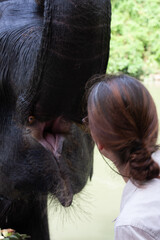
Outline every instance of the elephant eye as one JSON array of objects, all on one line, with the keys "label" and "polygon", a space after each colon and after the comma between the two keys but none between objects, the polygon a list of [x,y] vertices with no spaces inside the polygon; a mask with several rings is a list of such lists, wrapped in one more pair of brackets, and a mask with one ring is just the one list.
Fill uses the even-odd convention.
[{"label": "elephant eye", "polygon": [[28,118],[28,122],[29,124],[33,124],[35,121],[35,117],[33,116],[29,116]]}]

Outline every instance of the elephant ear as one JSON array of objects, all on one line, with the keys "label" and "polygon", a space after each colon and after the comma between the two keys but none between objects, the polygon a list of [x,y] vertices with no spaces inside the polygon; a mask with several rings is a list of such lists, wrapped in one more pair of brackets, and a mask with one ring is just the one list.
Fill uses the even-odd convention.
[{"label": "elephant ear", "polygon": [[32,69],[39,49],[40,41],[42,33],[43,19],[42,14],[42,10],[34,0],[0,0],[0,122],[6,123],[4,119],[4,115],[10,115],[11,117],[11,112],[15,107],[17,99],[21,92],[27,87],[32,74]]}]

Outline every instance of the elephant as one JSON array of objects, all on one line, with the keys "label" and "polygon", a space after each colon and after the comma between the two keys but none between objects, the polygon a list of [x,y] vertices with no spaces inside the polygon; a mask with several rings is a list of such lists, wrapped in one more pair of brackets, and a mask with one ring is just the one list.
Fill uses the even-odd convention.
[{"label": "elephant", "polygon": [[47,199],[48,195],[65,207],[69,207],[72,203],[73,197],[83,189],[93,172],[93,149],[94,145],[89,134],[82,127],[82,120],[86,111],[83,105],[83,98],[86,81],[94,74],[105,73],[109,56],[111,9],[110,0],[0,0],[0,7],[0,228],[13,228],[18,232],[30,235],[32,240],[49,240],[47,209]]}]

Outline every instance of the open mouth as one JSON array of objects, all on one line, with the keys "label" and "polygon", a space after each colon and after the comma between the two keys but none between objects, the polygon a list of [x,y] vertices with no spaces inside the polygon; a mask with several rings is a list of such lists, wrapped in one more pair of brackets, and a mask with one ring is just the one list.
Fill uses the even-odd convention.
[{"label": "open mouth", "polygon": [[30,116],[28,121],[29,123],[28,127],[27,125],[27,130],[29,130],[32,137],[36,139],[43,147],[51,152],[57,160],[61,155],[63,145],[64,137],[65,135],[69,134],[71,127],[71,122],[70,122],[66,120],[61,116],[53,120],[52,120],[45,122],[40,122],[36,120],[33,116]]},{"label": "open mouth", "polygon": [[56,162],[57,168],[59,172],[60,176],[60,183],[59,181],[58,186],[61,190],[60,192],[56,194],[57,197],[63,206],[67,207],[71,205],[73,197],[73,192],[71,186],[69,177],[68,177],[62,172],[65,172],[65,166],[63,166],[62,158],[61,157],[63,148],[63,144],[66,136],[70,133],[71,127],[71,122],[70,122],[66,120],[61,116],[55,119],[45,122],[40,122],[36,120],[33,116],[30,116],[28,120],[29,125],[27,127],[32,137],[41,144],[44,148],[52,153]]}]

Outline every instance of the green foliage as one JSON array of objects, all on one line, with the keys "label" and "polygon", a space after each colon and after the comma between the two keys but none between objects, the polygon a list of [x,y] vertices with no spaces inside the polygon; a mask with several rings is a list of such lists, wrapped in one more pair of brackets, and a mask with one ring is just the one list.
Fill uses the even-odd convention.
[{"label": "green foliage", "polygon": [[107,72],[113,73],[120,72],[126,73],[139,78],[142,78],[152,73],[158,72],[160,68],[160,4],[160,0],[112,0],[112,20],[111,27],[112,31],[111,35],[110,56],[108,68]]},{"label": "green foliage", "polygon": [[22,234],[16,233],[12,235],[7,237],[7,238],[4,239],[6,240],[25,240],[29,238],[31,238],[25,234]]},{"label": "green foliage", "polygon": [[27,239],[31,237],[25,234],[21,234],[14,231],[16,230],[10,229],[5,229],[1,230],[0,228],[0,239],[11,240],[27,240]]}]

